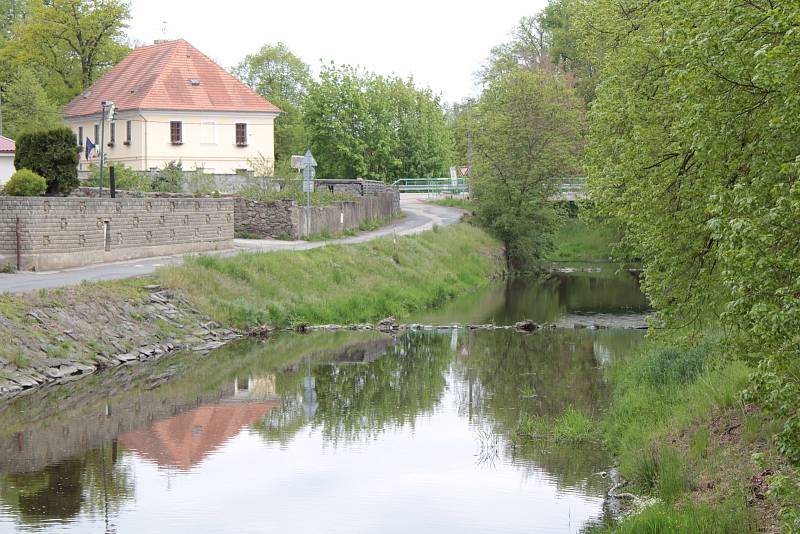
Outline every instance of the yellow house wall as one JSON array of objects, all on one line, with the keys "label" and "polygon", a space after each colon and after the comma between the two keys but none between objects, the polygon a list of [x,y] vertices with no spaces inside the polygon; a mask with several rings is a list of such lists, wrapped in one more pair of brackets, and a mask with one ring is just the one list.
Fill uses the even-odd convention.
[{"label": "yellow house wall", "polygon": [[[126,165],[135,170],[145,170],[162,167],[170,161],[181,161],[185,170],[200,168],[219,174],[233,174],[239,169],[253,170],[250,161],[265,158],[272,162],[274,158],[274,120],[276,115],[271,113],[148,111],[120,111],[115,116],[116,127],[114,146],[106,146],[107,161]],[[100,113],[94,116],[66,119],[67,123],[77,135],[79,127],[83,126],[83,138],[88,137],[94,141],[94,125],[100,123]],[[171,144],[170,121],[179,121],[183,123],[183,143],[178,145]],[[240,122],[247,124],[248,143],[246,147],[236,146],[235,124]],[[100,158],[93,156],[87,161],[81,153],[80,168],[85,169],[92,163],[97,164]],[[132,120],[132,136],[130,145],[124,144],[127,120]],[[110,142],[110,126],[107,121],[105,132],[106,143]]]}]

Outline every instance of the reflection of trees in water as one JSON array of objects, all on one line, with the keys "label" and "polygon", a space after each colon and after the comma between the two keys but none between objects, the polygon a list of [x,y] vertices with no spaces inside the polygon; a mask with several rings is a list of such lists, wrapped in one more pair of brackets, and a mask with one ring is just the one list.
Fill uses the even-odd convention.
[{"label": "reflection of trees in water", "polygon": [[[599,447],[514,439],[515,432],[521,420],[526,416],[557,417],[570,406],[592,415],[603,409],[607,401],[607,390],[599,364],[610,353],[624,352],[642,339],[639,332],[597,332],[582,330],[554,330],[525,335],[505,331],[483,332],[467,332],[462,335],[459,361],[453,368],[456,396],[460,413],[467,413],[479,425],[489,424],[493,432],[504,438],[503,455],[531,475],[542,473],[556,481],[559,487],[578,491],[591,490],[597,494],[604,486],[604,481],[590,475],[606,466],[608,457]],[[603,355],[595,355],[595,348],[602,347]],[[485,426],[481,426],[481,432],[486,433]]]},{"label": "reflection of trees in water", "polygon": [[117,461],[118,456],[115,444],[111,444],[33,472],[7,474],[0,476],[0,498],[17,516],[22,525],[33,526],[45,521],[59,521],[66,522],[82,514],[104,515],[108,518],[119,510],[125,502],[134,497],[133,473],[127,464]]},{"label": "reflection of trees in water", "polygon": [[[266,438],[284,443],[300,428],[307,423],[312,427],[321,429],[323,436],[332,443],[373,437],[388,429],[414,423],[417,416],[431,411],[441,396],[446,384],[445,372],[452,358],[448,341],[438,335],[402,335],[397,344],[387,348],[382,356],[365,363],[330,365],[311,364],[308,370],[299,368],[289,380],[279,380],[279,390],[283,401],[258,428]],[[310,401],[304,378],[309,373],[313,378],[315,394],[313,414],[309,408]],[[280,389],[280,385],[289,385],[286,390]]]},{"label": "reflection of trees in water", "polygon": [[498,324],[510,324],[523,318],[528,318],[538,322],[554,322],[567,313],[592,313],[643,312],[649,308],[646,299],[640,290],[636,275],[626,272],[615,274],[615,266],[604,265],[605,272],[599,273],[558,273],[546,275],[511,278],[503,283],[494,284],[484,289],[455,300],[437,311],[422,315],[418,320],[425,323],[443,323],[455,321],[472,323],[491,322]]}]

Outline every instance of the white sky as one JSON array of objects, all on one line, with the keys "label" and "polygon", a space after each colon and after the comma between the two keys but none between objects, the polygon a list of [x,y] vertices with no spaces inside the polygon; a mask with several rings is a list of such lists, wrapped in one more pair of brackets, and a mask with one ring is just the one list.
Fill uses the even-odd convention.
[{"label": "white sky", "polygon": [[246,54],[255,52],[264,44],[282,41],[317,72],[321,60],[360,65],[382,74],[412,75],[417,83],[443,95],[445,101],[453,102],[475,93],[474,74],[484,62],[492,46],[507,40],[510,30],[522,16],[535,14],[547,4],[546,0],[499,0],[478,2],[471,0],[403,0],[390,2],[357,0],[297,0],[281,1],[227,0],[222,2],[203,0],[132,0],[132,19],[129,30],[130,40],[148,44],[162,37],[163,20],[167,23],[166,38],[183,38],[227,68],[237,64]]}]

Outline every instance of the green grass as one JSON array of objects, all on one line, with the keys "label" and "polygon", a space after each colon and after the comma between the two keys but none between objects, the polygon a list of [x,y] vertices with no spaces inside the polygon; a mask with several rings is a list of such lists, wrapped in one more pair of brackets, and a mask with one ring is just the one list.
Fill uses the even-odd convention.
[{"label": "green grass", "polygon": [[608,223],[587,221],[577,218],[565,218],[564,222],[554,236],[554,250],[547,256],[547,260],[562,261],[577,261],[608,260],[612,255],[612,245],[620,240],[621,235],[618,230]]},{"label": "green grass", "polygon": [[620,534],[743,534],[757,531],[754,517],[736,500],[732,499],[716,506],[700,504],[688,504],[678,507],[663,503],[656,504],[612,527],[591,531],[595,533],[613,532]]},{"label": "green grass", "polygon": [[555,418],[535,417],[524,417],[517,430],[517,436],[534,439],[542,439],[565,443],[586,443],[602,441],[602,432],[598,422],[593,420],[582,412],[570,406],[559,416]]},{"label": "green grass", "polygon": [[264,324],[284,326],[300,323],[357,323],[393,315],[401,319],[416,311],[437,306],[451,298],[488,283],[489,276],[501,270],[502,256],[500,244],[478,228],[463,223],[439,231],[398,238],[383,238],[356,245],[335,245],[312,250],[241,254],[234,257],[203,256],[188,258],[183,265],[161,269],[156,275],[162,286],[182,289],[200,309],[221,323],[243,328]]},{"label": "green grass", "polygon": [[[747,384],[750,370],[743,362],[727,359],[716,337],[710,336],[705,340],[689,346],[650,341],[640,352],[613,364],[608,373],[612,389],[612,402],[602,423],[607,446],[618,456],[621,474],[633,484],[626,490],[638,495],[658,497],[660,503],[634,515],[614,527],[613,532],[755,532],[755,515],[740,497],[743,490],[741,480],[749,478],[747,454],[733,445],[720,445],[709,429],[712,421],[722,413],[742,413],[741,392]],[[706,479],[717,480],[716,485],[704,489],[716,504],[706,506],[694,502],[699,480]],[[764,430],[751,421],[747,430],[754,437]]]}]

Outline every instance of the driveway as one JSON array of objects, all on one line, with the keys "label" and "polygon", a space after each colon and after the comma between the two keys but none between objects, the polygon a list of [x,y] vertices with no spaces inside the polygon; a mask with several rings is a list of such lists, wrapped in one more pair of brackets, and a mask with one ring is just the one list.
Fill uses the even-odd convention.
[{"label": "driveway", "polygon": [[[305,250],[335,244],[351,244],[364,242],[390,235],[406,235],[424,232],[432,229],[434,225],[447,226],[458,221],[464,212],[458,209],[434,205],[426,202],[426,195],[410,194],[402,194],[400,204],[405,217],[377,230],[345,238],[318,242],[267,240],[252,240],[234,239],[234,248],[207,253],[227,256],[247,252],[269,252],[281,250]],[[52,288],[79,284],[84,281],[88,282],[131,278],[151,274],[160,266],[181,264],[185,255],[175,255],[146,258],[120,262],[97,264],[58,271],[36,272],[21,272],[13,274],[0,274],[0,293],[7,292],[14,293],[46,288]]]}]

